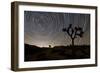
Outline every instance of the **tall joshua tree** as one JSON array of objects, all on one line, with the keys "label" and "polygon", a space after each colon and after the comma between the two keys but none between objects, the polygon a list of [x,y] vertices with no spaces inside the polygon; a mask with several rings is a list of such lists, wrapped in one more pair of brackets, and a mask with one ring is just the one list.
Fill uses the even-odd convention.
[{"label": "tall joshua tree", "polygon": [[72,41],[72,46],[74,46],[74,42],[75,38],[80,37],[82,37],[84,32],[83,31],[82,27],[74,27],[73,29],[72,24],[69,24],[68,28],[63,28],[62,30],[63,32],[67,32],[67,33],[70,37]]}]

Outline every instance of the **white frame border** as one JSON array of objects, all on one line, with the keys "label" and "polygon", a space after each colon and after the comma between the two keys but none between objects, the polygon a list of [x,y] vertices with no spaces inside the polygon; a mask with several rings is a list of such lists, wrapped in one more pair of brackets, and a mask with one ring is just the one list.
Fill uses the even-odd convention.
[{"label": "white frame border", "polygon": [[[95,44],[96,46],[95,41],[95,31],[96,33],[95,28],[95,21],[96,23],[95,18],[95,9],[90,9],[74,8],[68,8],[70,7],[66,8],[68,7],[64,8],[62,7],[58,7],[42,6],[36,6],[32,5],[32,6],[23,5],[19,5],[19,12],[17,13],[19,13],[18,17],[19,15],[18,21],[19,21],[18,25],[19,23],[19,31],[18,29],[19,33],[19,37],[18,35],[19,39],[17,40],[19,40],[18,44],[19,46],[18,50],[19,49],[18,53],[19,51],[18,61],[19,59],[18,63],[19,61],[19,68],[29,68],[27,67],[31,68],[42,67],[59,66],[66,66],[64,65],[68,66],[77,65],[92,64],[95,64]],[[24,41],[24,10],[31,11],[43,11],[47,12],[45,11],[50,12],[59,12],[74,13],[84,13],[84,14],[86,13],[91,14],[91,19],[90,17],[91,24],[90,24],[91,26],[91,31],[90,29],[91,38],[90,36],[91,40],[89,41],[93,41],[91,43],[91,58],[89,59],[84,59],[80,60],[82,59],[76,60],[62,60],[56,61],[58,60],[52,61],[40,61],[28,62],[24,62],[24,43],[23,45]]]}]

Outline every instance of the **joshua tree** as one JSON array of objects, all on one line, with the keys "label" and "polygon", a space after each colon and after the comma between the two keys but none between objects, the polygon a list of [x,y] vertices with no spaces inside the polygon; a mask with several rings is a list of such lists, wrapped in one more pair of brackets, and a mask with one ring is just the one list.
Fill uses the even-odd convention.
[{"label": "joshua tree", "polygon": [[82,37],[84,32],[83,33],[83,29],[80,27],[74,27],[73,29],[72,24],[71,25],[70,23],[68,28],[63,28],[62,30],[63,32],[67,32],[67,33],[70,37],[72,41],[72,46],[74,46],[74,42],[75,38],[80,37]]}]

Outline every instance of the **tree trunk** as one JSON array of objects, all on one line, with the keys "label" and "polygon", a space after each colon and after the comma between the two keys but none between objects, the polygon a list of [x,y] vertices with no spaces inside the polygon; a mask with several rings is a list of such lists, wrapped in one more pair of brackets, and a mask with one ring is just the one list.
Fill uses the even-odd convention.
[{"label": "tree trunk", "polygon": [[74,38],[72,38],[72,46],[74,46]]},{"label": "tree trunk", "polygon": [[76,55],[75,50],[76,52],[75,48],[74,47],[74,38],[72,38],[72,48],[73,48],[75,49],[72,49],[72,58],[74,59]]}]

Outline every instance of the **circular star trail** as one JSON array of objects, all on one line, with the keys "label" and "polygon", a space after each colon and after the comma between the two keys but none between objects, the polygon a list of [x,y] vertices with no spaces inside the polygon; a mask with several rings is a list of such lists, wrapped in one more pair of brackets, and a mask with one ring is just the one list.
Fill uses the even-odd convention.
[{"label": "circular star trail", "polygon": [[71,44],[71,40],[69,36],[66,34],[62,32],[62,28],[66,27],[64,28],[66,28],[70,25],[68,24],[72,24],[74,26],[72,27],[78,26],[83,27],[84,33],[85,31],[83,38],[80,39],[80,38],[75,39],[75,44],[80,45],[80,44],[84,45],[82,44],[89,45],[90,43],[90,14],[86,14],[72,13],[65,13],[51,12],[47,12],[31,11],[24,11],[24,39],[26,44],[37,45],[35,46],[44,47],[48,47],[49,45],[53,46],[64,45],[69,45]]}]

